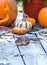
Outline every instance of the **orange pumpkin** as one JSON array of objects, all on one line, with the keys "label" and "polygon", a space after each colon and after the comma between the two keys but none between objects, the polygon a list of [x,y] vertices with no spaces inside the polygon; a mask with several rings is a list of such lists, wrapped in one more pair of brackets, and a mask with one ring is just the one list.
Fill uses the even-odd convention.
[{"label": "orange pumpkin", "polygon": [[23,34],[27,33],[27,29],[23,27],[19,28],[20,27],[14,27],[12,30],[13,33],[18,34]]},{"label": "orange pumpkin", "polygon": [[[31,23],[33,27],[35,25],[36,21],[34,18],[26,17],[26,21]],[[24,18],[23,17],[23,19],[24,19]]]},{"label": "orange pumpkin", "polygon": [[17,8],[15,0],[0,0],[0,25],[8,26],[9,25],[16,19],[17,13]]},{"label": "orange pumpkin", "polygon": [[47,27],[47,7],[45,7],[41,9],[38,15],[38,20],[39,24],[43,27]]}]

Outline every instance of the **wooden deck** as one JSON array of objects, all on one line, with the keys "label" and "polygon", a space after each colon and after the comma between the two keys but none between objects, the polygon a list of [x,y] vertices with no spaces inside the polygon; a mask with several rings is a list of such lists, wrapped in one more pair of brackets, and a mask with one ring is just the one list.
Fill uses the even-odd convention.
[{"label": "wooden deck", "polygon": [[[2,39],[0,38],[0,65],[47,65],[47,36],[45,36],[43,37],[43,40],[39,40],[35,42],[32,42],[32,40],[30,40],[29,44],[26,45],[18,46],[18,45],[16,45],[15,40],[16,38],[13,37],[13,35],[11,36],[9,38],[7,37],[7,39],[6,39],[6,36],[4,37],[4,39]],[[37,38],[42,35],[39,34],[39,32],[35,33],[32,34],[32,37],[35,37]],[[26,34],[27,36],[31,36],[31,34]],[[41,28],[39,28],[40,30]],[[3,37],[3,36],[2,37]],[[9,38],[10,38],[10,39]],[[4,40],[5,39],[5,40]]]}]

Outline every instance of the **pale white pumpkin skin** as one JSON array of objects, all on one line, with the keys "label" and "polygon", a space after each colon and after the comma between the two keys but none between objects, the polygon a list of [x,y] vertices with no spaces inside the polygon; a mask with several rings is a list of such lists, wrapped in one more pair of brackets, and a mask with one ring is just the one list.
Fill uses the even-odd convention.
[{"label": "pale white pumpkin skin", "polygon": [[18,28],[23,27],[24,27],[28,29],[28,31],[32,28],[32,24],[30,22],[26,21],[19,21],[21,22],[17,21],[15,24],[15,27],[20,27]]}]

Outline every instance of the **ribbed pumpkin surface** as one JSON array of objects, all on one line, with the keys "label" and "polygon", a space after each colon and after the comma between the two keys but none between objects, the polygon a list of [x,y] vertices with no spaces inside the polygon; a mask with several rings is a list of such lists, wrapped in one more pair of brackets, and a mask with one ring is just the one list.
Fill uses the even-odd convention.
[{"label": "ribbed pumpkin surface", "polygon": [[15,26],[20,28],[23,27],[27,29],[28,29],[28,31],[32,28],[32,24],[30,22],[24,21],[17,21],[15,24]]},{"label": "ribbed pumpkin surface", "polygon": [[0,15],[1,13],[0,18],[0,25],[8,26],[9,25],[13,22],[14,22],[14,21],[16,18],[17,14],[17,10],[16,1],[14,0],[0,0]]}]

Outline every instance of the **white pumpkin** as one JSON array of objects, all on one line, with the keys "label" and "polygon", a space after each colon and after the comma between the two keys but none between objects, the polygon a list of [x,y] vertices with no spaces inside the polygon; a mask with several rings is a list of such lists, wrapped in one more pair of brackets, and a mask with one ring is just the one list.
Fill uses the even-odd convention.
[{"label": "white pumpkin", "polygon": [[30,22],[26,21],[16,21],[15,26],[21,28],[19,27],[24,27],[28,29],[29,32],[32,27],[32,24]]}]

